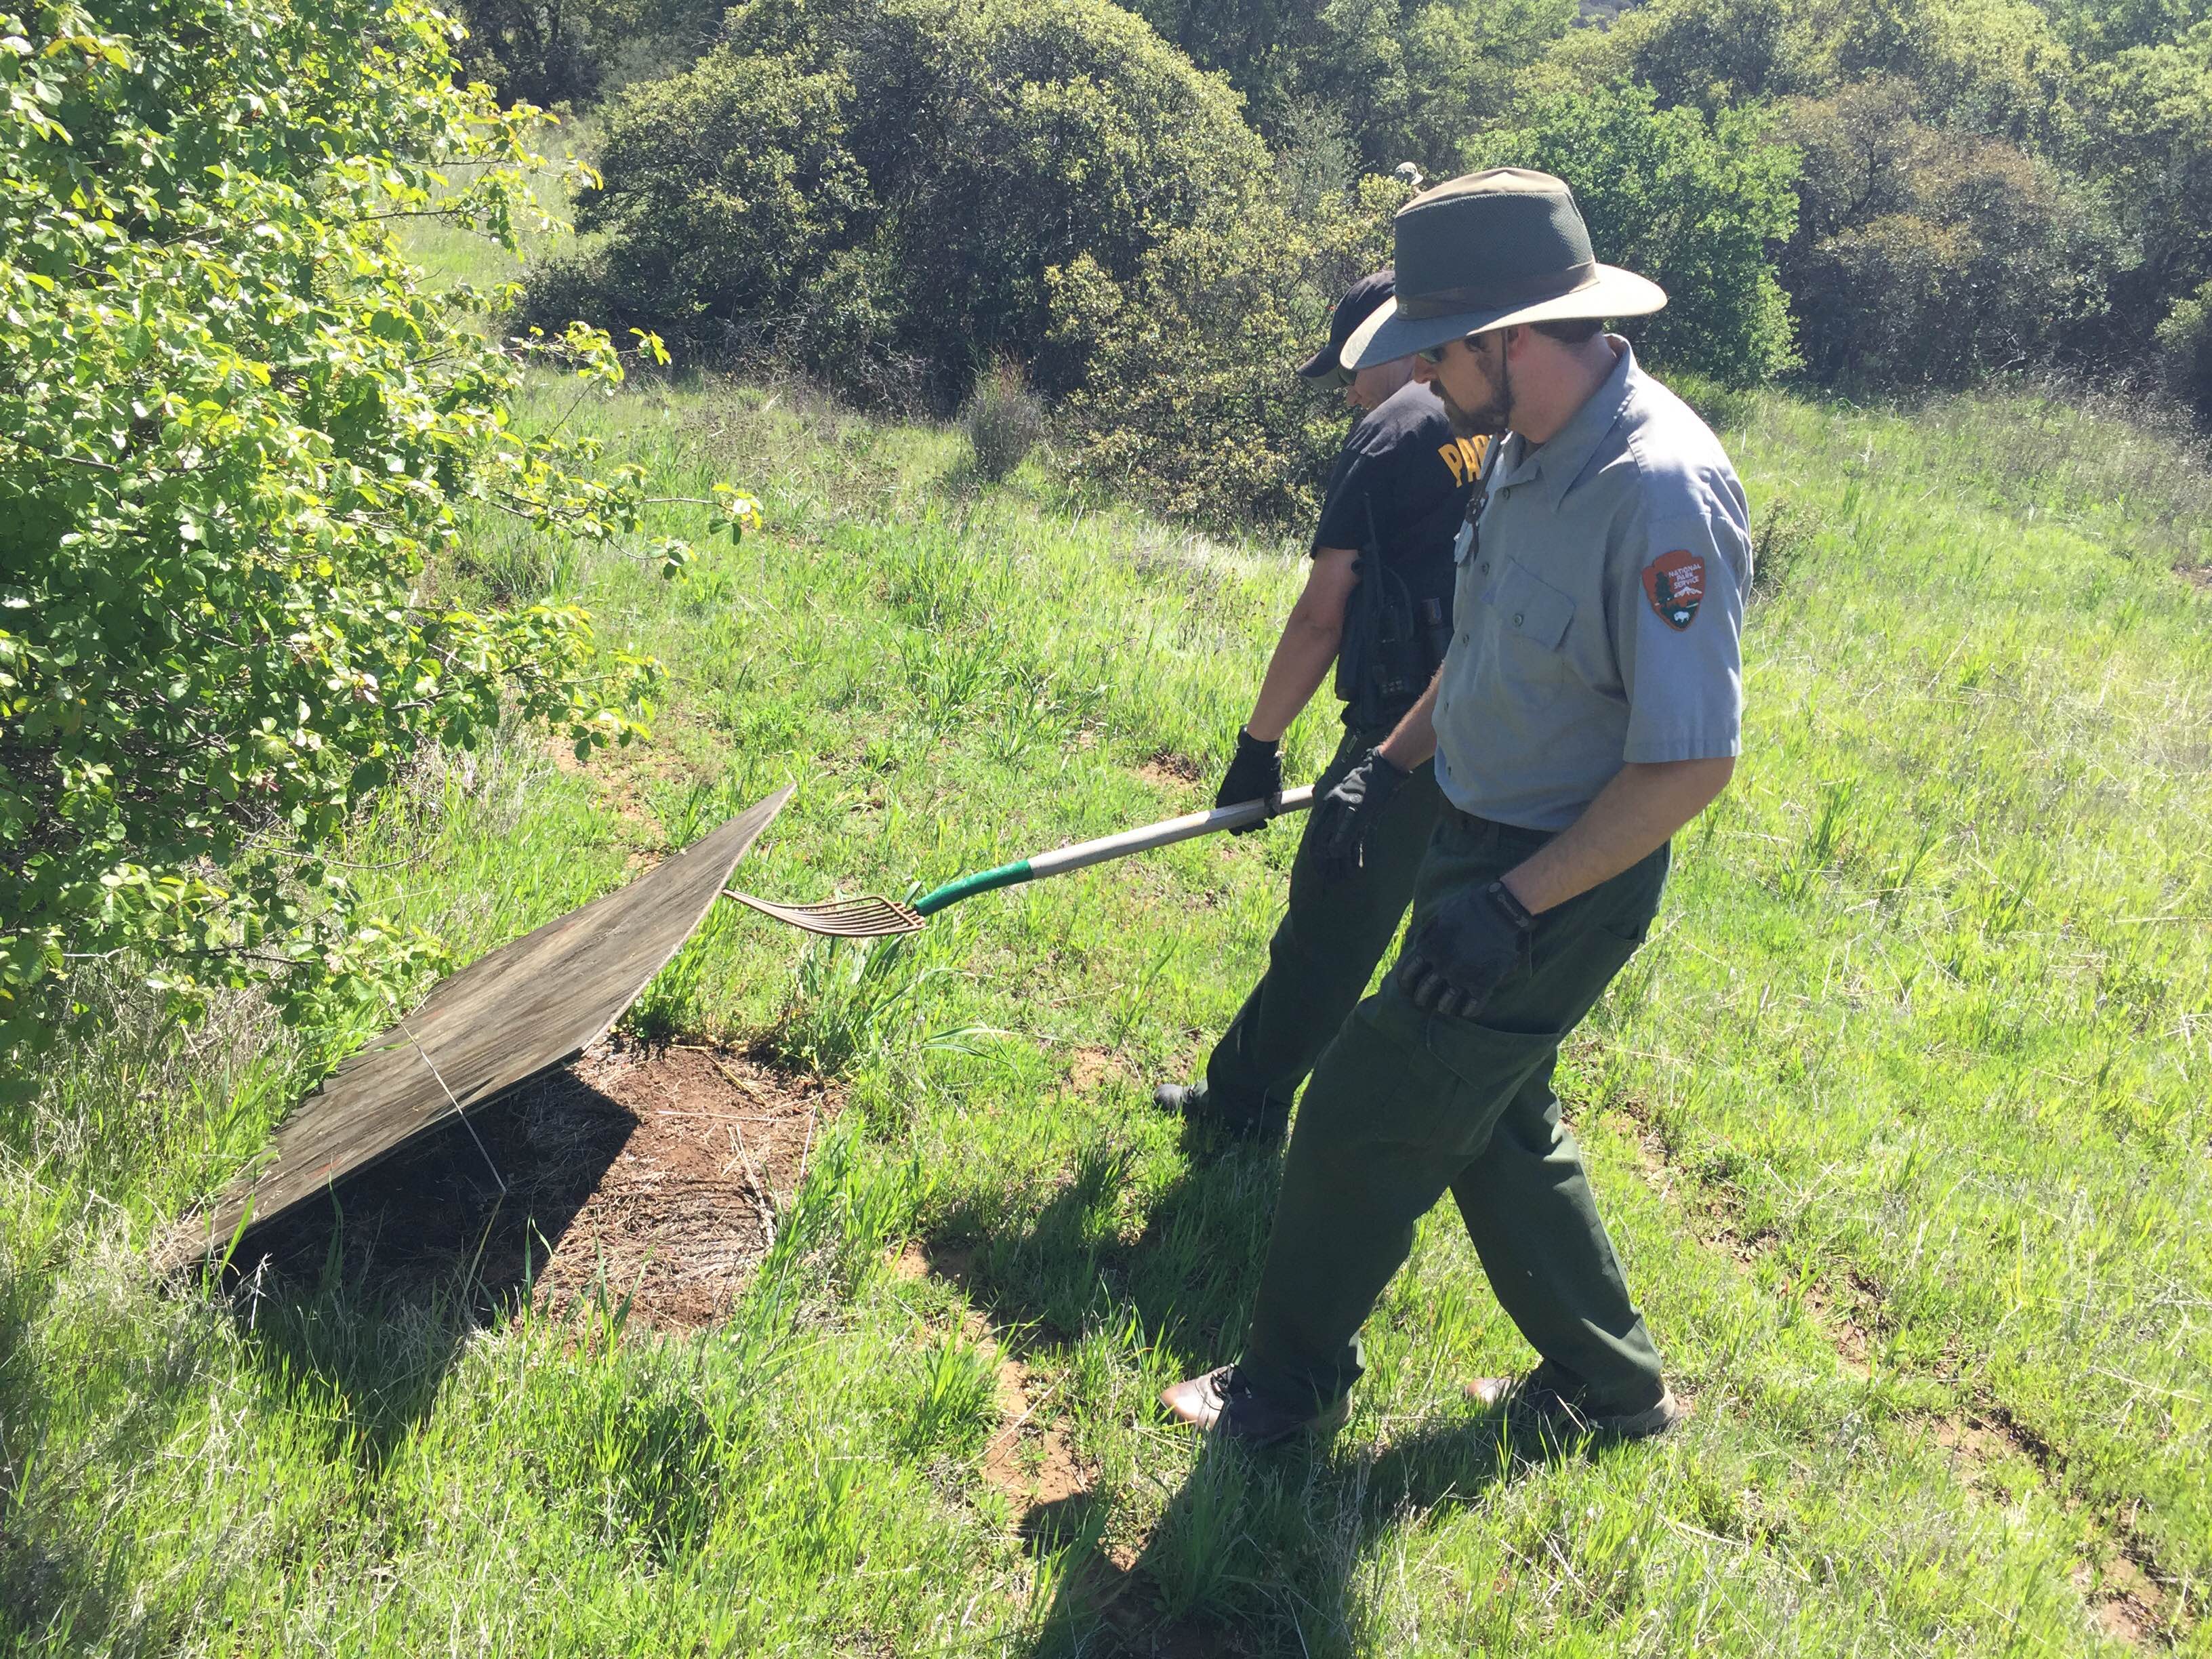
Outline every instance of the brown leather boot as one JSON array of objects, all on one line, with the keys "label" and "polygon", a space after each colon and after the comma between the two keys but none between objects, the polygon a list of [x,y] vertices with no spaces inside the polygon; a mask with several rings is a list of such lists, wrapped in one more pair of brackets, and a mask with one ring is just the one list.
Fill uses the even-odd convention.
[{"label": "brown leather boot", "polygon": [[1242,1380],[1234,1365],[1224,1365],[1201,1376],[1176,1384],[1163,1391],[1159,1400],[1167,1411],[1184,1422],[1255,1446],[1271,1445],[1304,1431],[1327,1434],[1342,1426],[1350,1415],[1348,1395],[1317,1413],[1305,1413],[1264,1398]]}]

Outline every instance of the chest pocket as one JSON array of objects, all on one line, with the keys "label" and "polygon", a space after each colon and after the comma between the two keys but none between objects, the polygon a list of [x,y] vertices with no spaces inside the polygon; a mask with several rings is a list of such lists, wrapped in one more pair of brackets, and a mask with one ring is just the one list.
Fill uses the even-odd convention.
[{"label": "chest pocket", "polygon": [[1548,653],[1557,653],[1571,622],[1576,605],[1569,596],[1551,586],[1514,559],[1501,559],[1497,578],[1484,596],[1484,602],[1496,612],[1502,629]]},{"label": "chest pocket", "polygon": [[1481,592],[1491,647],[1482,660],[1484,701],[1494,719],[1522,729],[1552,706],[1575,673],[1561,647],[1575,613],[1575,602],[1522,563],[1493,555],[1489,587]]}]

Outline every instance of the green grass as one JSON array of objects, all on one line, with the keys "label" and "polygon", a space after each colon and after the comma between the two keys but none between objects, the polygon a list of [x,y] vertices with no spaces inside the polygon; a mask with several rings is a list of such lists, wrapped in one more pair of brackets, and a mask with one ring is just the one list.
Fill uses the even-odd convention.
[{"label": "green grass", "polygon": [[[1256,973],[1280,899],[1291,832],[1201,842],[959,906],[896,951],[830,951],[726,908],[647,994],[641,1024],[726,1036],[842,1077],[850,1102],[748,1296],[725,1326],[680,1342],[623,1329],[619,1291],[574,1317],[501,1316],[335,1275],[306,1291],[157,1291],[134,1249],[253,1152],[298,1087],[370,1028],[291,1033],[241,1000],[193,1034],[160,1030],[128,984],[111,985],[112,1037],[59,1057],[0,1164],[0,1630],[34,1653],[2080,1653],[2126,1637],[2205,1653],[2211,1549],[2211,905],[2202,856],[2212,796],[2212,599],[2183,576],[2203,477],[2160,440],[2115,459],[2115,427],[2023,398],[1879,414],[1765,397],[1716,404],[1759,514],[1786,497],[1790,551],[1748,626],[1747,756],[1732,793],[1685,836],[1660,930],[1571,1051],[1562,1081],[1634,1285],[1697,1416],[1656,1447],[1502,1441],[1457,1382],[1527,1362],[1447,1208],[1376,1311],[1352,1425],[1328,1449],[1212,1452],[1156,1418],[1158,1388],[1233,1353],[1273,1199],[1271,1156],[1197,1153],[1146,1102],[1152,1081],[1183,1076]],[[659,653],[673,688],[653,744],[574,772],[523,732],[479,757],[435,757],[362,826],[357,855],[379,902],[472,956],[582,902],[787,781],[799,791],[741,879],[771,897],[891,891],[1203,803],[1154,759],[1221,765],[1298,574],[1284,548],[1213,544],[1056,483],[1041,461],[978,490],[955,434],[871,424],[805,397],[707,382],[643,388],[576,415],[685,494],[726,477],[762,493],[769,527],[671,586],[617,548],[580,561],[480,526],[457,585],[586,596],[607,634]],[[1073,1449],[1088,1491],[1028,1516],[984,1477],[999,1362],[1023,1364],[1034,1419]],[[1324,711],[1293,729],[1291,769],[1315,771],[1333,736]],[[911,1243],[940,1269],[916,1281],[888,1266]]]}]

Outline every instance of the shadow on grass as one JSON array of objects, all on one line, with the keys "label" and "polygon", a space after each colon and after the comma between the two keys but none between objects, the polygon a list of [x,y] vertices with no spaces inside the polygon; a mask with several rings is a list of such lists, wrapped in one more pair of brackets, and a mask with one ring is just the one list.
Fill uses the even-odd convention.
[{"label": "shadow on grass", "polygon": [[1218,1364],[1216,1353],[1239,1336],[1267,1240],[1279,1174],[1276,1152],[1219,1138],[1209,1128],[1193,1125],[1183,1131],[1186,1171],[1151,1203],[1141,1234],[1133,1241],[1121,1237],[1120,1200],[1130,1173],[1125,1149],[1096,1145],[1079,1151],[1073,1175],[1024,1224],[1007,1228],[971,1208],[953,1209],[921,1242],[932,1269],[955,1281],[999,1326],[1045,1343],[1072,1341],[1095,1323],[1134,1310],[1150,1342],[1193,1365]]},{"label": "shadow on grass", "polygon": [[1480,1504],[1549,1462],[1592,1455],[1597,1443],[1509,1427],[1496,1412],[1442,1414],[1388,1444],[1297,1443],[1255,1451],[1211,1440],[1138,1553],[1103,1549],[1104,1505],[1083,1495],[1033,1514],[1024,1534],[1055,1577],[1054,1592],[1030,1651],[1034,1655],[1196,1656],[1340,1655],[1368,1647],[1355,1580],[1371,1572],[1371,1549],[1384,1533],[1441,1510]]},{"label": "shadow on grass", "polygon": [[[1496,1413],[1446,1409],[1380,1443],[1339,1437],[1256,1451],[1210,1441],[1138,1550],[1104,1542],[1115,1504],[1110,1493],[1081,1492],[1032,1508],[1020,1522],[1024,1544],[1038,1565],[1047,1603],[1027,1651],[1038,1656],[1311,1655],[1349,1653],[1362,1645],[1363,1598],[1355,1590],[1379,1537],[1435,1510],[1479,1503],[1547,1462],[1584,1453],[1536,1431],[1510,1430]],[[1280,1170],[1277,1155],[1193,1127],[1184,1133],[1188,1167],[1151,1203],[1140,1235],[1127,1240],[1121,1231],[1127,1155],[1112,1148],[1085,1149],[1070,1177],[1025,1221],[1009,1225],[981,1211],[951,1211],[921,1245],[932,1270],[956,1282],[1000,1326],[1042,1346],[1072,1342],[1098,1323],[1137,1314],[1146,1342],[1186,1376],[1234,1356],[1261,1264]]]},{"label": "shadow on grass", "polygon": [[638,1127],[629,1110],[565,1071],[512,1091],[274,1221],[246,1239],[226,1279],[254,1364],[272,1391],[295,1402],[303,1418],[328,1423],[333,1451],[375,1469],[432,1407],[444,1377],[473,1331],[529,1302],[535,1276]]}]

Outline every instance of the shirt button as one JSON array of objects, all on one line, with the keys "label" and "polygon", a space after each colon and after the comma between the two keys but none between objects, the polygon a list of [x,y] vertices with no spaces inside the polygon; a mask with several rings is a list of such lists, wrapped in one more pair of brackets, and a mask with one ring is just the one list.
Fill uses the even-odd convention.
[{"label": "shirt button", "polygon": [[1518,627],[1522,625],[1523,621],[1523,613],[1516,613],[1511,619],[1514,626]]}]

